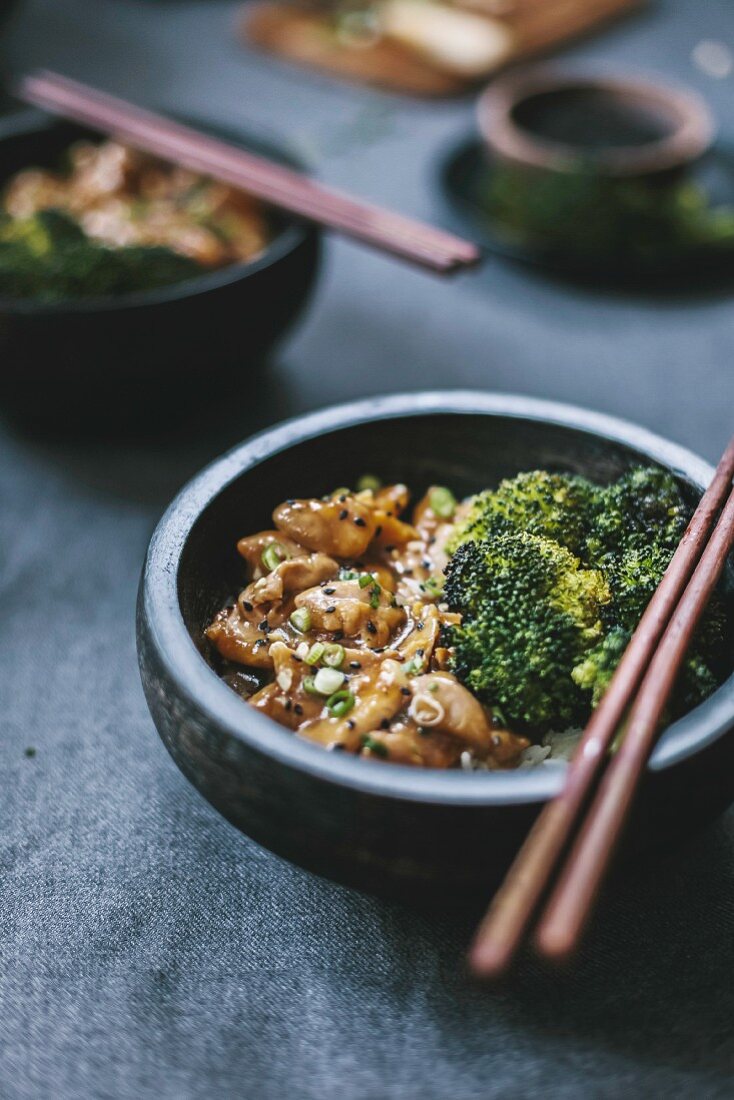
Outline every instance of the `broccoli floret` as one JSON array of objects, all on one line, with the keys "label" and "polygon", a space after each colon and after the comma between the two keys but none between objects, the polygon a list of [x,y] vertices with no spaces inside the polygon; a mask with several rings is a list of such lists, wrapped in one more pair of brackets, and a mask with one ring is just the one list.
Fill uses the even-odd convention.
[{"label": "broccoli floret", "polygon": [[0,219],[0,295],[17,298],[33,298],[43,301],[110,296],[172,284],[201,273],[202,267],[193,260],[167,248],[143,246],[112,248],[90,239],[74,219],[57,210],[44,210],[30,217],[15,219],[8,217]]},{"label": "broccoli floret", "polygon": [[690,517],[690,511],[672,474],[655,467],[635,467],[609,486],[599,491],[595,499],[594,516],[582,555],[591,564],[598,566],[608,564],[632,551],[666,550],[672,555],[684,532]]},{"label": "broccoli floret", "polygon": [[572,669],[571,676],[576,685],[584,691],[591,693],[591,705],[594,709],[600,701],[615,671],[631,637],[630,632],[620,627],[613,627],[586,655],[583,660]]},{"label": "broccoli floret", "polygon": [[455,549],[464,541],[481,539],[508,531],[523,531],[553,539],[577,554],[581,551],[587,538],[594,511],[594,502],[599,492],[598,488],[582,477],[568,474],[553,474],[536,469],[502,481],[497,489],[480,493],[473,499],[469,513],[452,538],[450,549]]},{"label": "broccoli floret", "polygon": [[[644,611],[661,580],[687,524],[690,511],[673,476],[655,467],[635,467],[609,487],[598,487],[578,476],[533,471],[502,482],[498,489],[478,494],[450,542],[445,596],[451,609],[462,613],[462,624],[449,632],[454,672],[487,703],[500,706],[512,724],[539,732],[583,721],[599,702]],[[670,717],[677,717],[706,698],[720,682],[724,616],[720,602],[714,601],[703,619],[671,705]]]},{"label": "broccoli floret", "polygon": [[581,720],[588,709],[587,697],[571,676],[571,671],[601,636],[600,610],[610,597],[607,585],[600,571],[583,569],[578,559],[566,548],[545,537],[524,532],[508,532],[479,541],[467,541],[458,548],[448,564],[444,596],[451,609],[462,614],[461,624],[448,629],[447,643],[452,647],[451,669],[482,701],[499,706],[510,725],[540,732],[552,728],[563,728]]}]

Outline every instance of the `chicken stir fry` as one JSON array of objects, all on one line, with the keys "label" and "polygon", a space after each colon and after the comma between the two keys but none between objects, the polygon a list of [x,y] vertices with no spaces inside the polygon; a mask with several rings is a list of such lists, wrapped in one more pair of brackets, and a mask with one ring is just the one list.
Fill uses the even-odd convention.
[{"label": "chicken stir fry", "polygon": [[286,500],[273,511],[273,529],[240,539],[237,549],[247,565],[249,582],[234,603],[220,611],[205,633],[225,663],[224,677],[251,705],[298,735],[333,751],[345,751],[372,759],[435,768],[470,766],[476,761],[493,768],[515,767],[529,741],[504,728],[502,722],[447,670],[449,651],[441,645],[442,628],[458,621],[441,600],[446,543],[462,510],[447,489],[433,486],[406,519],[410,493],[404,485],[379,486],[373,479],[362,479],[368,483],[356,491],[340,490],[325,499]]},{"label": "chicken stir fry", "polygon": [[263,251],[270,235],[263,211],[256,201],[229,186],[203,178],[187,170],[162,162],[110,140],[99,144],[80,142],[68,149],[69,171],[63,173],[37,168],[22,171],[15,175],[4,192],[4,211],[13,218],[23,219],[48,209],[62,210],[79,224],[87,236],[110,247],[163,246],[192,259],[207,269],[250,260]]}]

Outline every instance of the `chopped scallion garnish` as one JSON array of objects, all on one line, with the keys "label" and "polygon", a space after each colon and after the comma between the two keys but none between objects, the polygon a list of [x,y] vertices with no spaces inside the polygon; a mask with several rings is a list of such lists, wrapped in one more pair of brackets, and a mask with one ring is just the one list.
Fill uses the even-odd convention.
[{"label": "chopped scallion garnish", "polygon": [[321,656],[324,664],[330,668],[337,669],[341,668],[345,658],[345,650],[343,646],[337,643],[332,643],[323,647]]},{"label": "chopped scallion garnish", "polygon": [[366,736],[363,741],[362,747],[376,755],[385,758],[389,756],[389,750],[385,744],[372,738],[373,737]]},{"label": "chopped scallion garnish", "polygon": [[326,647],[322,642],[315,642],[310,648],[307,654],[304,658],[305,662],[311,666],[316,665],[324,654]]},{"label": "chopped scallion garnish", "polygon": [[291,613],[289,621],[295,629],[302,633],[308,632],[311,627],[311,616],[308,608],[298,608]]},{"label": "chopped scallion garnish", "polygon": [[359,478],[357,482],[357,487],[358,491],[371,491],[376,492],[382,487],[382,483],[380,479],[373,475],[366,474]]},{"label": "chopped scallion garnish", "polygon": [[333,717],[339,718],[351,711],[355,704],[355,696],[348,689],[343,689],[336,692],[328,699],[326,704],[327,708]]},{"label": "chopped scallion garnish", "polygon": [[450,519],[453,515],[455,511],[457,503],[456,499],[452,492],[446,487],[435,487],[431,492],[429,498],[429,504],[433,512],[442,519]]},{"label": "chopped scallion garnish", "polygon": [[327,667],[319,669],[314,678],[314,684],[317,691],[323,695],[330,696],[340,689],[344,683],[345,679],[344,673],[336,669]]},{"label": "chopped scallion garnish", "polygon": [[369,573],[364,573],[359,576],[359,586],[361,589],[365,588],[369,585],[375,583],[375,579],[373,575]]},{"label": "chopped scallion garnish", "polygon": [[263,551],[261,555],[261,560],[264,567],[271,573],[280,563],[288,558],[288,554],[285,548],[277,542],[271,542]]}]

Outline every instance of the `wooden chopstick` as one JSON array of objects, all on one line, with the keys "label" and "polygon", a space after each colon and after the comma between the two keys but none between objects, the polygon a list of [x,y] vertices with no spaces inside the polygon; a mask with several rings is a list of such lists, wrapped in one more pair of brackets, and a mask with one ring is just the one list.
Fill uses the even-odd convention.
[{"label": "wooden chopstick", "polygon": [[724,510],[651,662],[631,711],[621,744],[608,766],[537,928],[536,943],[541,954],[559,960],[571,954],[577,945],[619,840],[647,761],[654,746],[663,713],[698,623],[713,593],[734,542],[734,493],[733,489]]},{"label": "wooden chopstick", "polygon": [[477,246],[442,230],[361,201],[324,186],[298,172],[155,113],[147,111],[101,91],[52,72],[42,71],[24,76],[15,91],[20,99],[118,138],[139,149],[230,184],[274,206],[350,236],[380,250],[445,275],[475,265],[481,259]]},{"label": "wooden chopstick", "polygon": [[470,967],[479,976],[497,976],[509,966],[544,894],[580,813],[607,758],[609,747],[652,658],[656,647],[701,556],[711,527],[730,490],[734,471],[734,442],[732,438],[718,465],[712,482],[704,494],[672,559],[636,630],[601,702],[592,715],[570,765],[563,788],[558,796],[547,804],[535,822],[477,932],[469,954]]}]

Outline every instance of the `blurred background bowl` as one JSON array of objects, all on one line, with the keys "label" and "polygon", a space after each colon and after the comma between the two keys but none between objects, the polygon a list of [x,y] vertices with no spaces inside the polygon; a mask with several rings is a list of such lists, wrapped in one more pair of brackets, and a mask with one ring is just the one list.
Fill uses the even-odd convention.
[{"label": "blurred background bowl", "polygon": [[[296,419],[251,439],[208,467],[184,489],[162,518],[149,548],[138,603],[138,655],[146,698],[161,738],[183,772],[218,810],[261,844],[317,873],[378,893],[406,897],[458,898],[485,892],[505,870],[543,803],[560,790],[564,765],[557,763],[502,773],[439,771],[372,762],[321,748],[288,732],[242,701],[209,667],[203,629],[243,583],[242,563],[234,547],[239,536],[269,526],[272,508],[284,498],[320,495],[369,471],[388,481],[405,481],[418,497],[430,483],[448,484],[459,494],[470,493],[526,468],[542,467],[572,471],[606,483],[634,464],[653,462],[673,470],[692,501],[711,477],[711,467],[692,453],[629,423],[570,407],[525,398],[459,391],[372,399]],[[628,857],[677,841],[730,804],[734,790],[734,676],[717,693],[665,732],[649,765],[625,845]]]},{"label": "blurred background bowl", "polygon": [[[196,408],[213,394],[237,386],[240,396],[256,383],[268,354],[285,335],[305,306],[317,276],[321,234],[313,227],[281,214],[272,214],[273,237],[264,253],[250,263],[230,265],[178,284],[119,296],[48,304],[0,297],[0,399],[3,409],[37,422],[77,428],[103,418],[106,423],[159,417],[164,410]],[[57,167],[67,146],[80,139],[100,137],[80,126],[25,110],[0,120],[0,186],[19,170],[30,166]],[[293,167],[303,168],[289,153],[258,136],[235,133],[193,119],[193,125]]]}]

